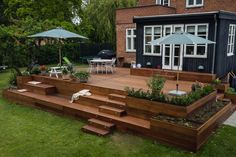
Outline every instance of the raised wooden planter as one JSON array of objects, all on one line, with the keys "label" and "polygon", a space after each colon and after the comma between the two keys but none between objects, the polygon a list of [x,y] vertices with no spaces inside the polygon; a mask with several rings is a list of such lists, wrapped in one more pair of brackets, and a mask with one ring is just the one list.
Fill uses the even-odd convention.
[{"label": "raised wooden planter", "polygon": [[31,81],[32,81],[32,76],[17,76],[17,88],[21,89],[22,87],[23,89],[23,85],[28,82]]},{"label": "raised wooden planter", "polygon": [[215,89],[216,87],[217,92],[221,93],[225,93],[230,86],[228,83],[220,83],[222,84],[215,85]]},{"label": "raised wooden planter", "polygon": [[[215,74],[206,73],[190,72],[185,71],[181,71],[180,73],[179,71],[179,79],[185,81],[193,81],[193,82],[197,81],[205,83],[210,83],[217,78]],[[133,75],[140,76],[144,76],[149,77],[154,75],[157,74],[165,76],[172,76],[177,77],[177,72],[175,71],[159,69],[147,68],[131,68],[130,70],[130,74]]]},{"label": "raised wooden planter", "polygon": [[166,143],[195,152],[200,149],[203,144],[207,142],[207,140],[209,137],[213,132],[225,119],[229,117],[232,112],[233,107],[231,103],[227,105],[214,115],[207,121],[199,127],[197,128],[193,128],[187,127],[180,125],[174,124],[166,121],[162,121],[154,119],[151,119],[151,130],[154,134],[152,136],[159,140]]},{"label": "raised wooden planter", "polygon": [[202,98],[190,105],[185,107],[186,106],[180,106],[164,103],[142,99],[131,97],[127,97],[126,100],[126,107],[128,114],[139,117],[148,119],[149,118],[159,113],[161,113],[172,116],[179,117],[186,117],[194,111],[199,108],[203,106],[208,102],[215,101],[216,99],[217,92],[215,91],[210,94]]},{"label": "raised wooden planter", "polygon": [[235,103],[236,105],[236,94],[233,94],[225,93],[225,98],[230,99],[234,105]]}]

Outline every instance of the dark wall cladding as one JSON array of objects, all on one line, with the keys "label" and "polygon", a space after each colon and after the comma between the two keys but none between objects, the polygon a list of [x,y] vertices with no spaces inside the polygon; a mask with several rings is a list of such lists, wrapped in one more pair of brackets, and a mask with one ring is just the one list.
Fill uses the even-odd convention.
[{"label": "dark wall cladding", "polygon": [[227,46],[228,42],[229,26],[231,24],[236,24],[236,20],[232,20],[228,19],[229,20],[223,19],[221,19],[219,23],[219,27],[217,45],[216,65],[215,70],[217,74],[219,77],[224,75],[230,71],[232,71],[236,72],[236,55],[235,57],[236,49],[236,45],[234,48],[234,55],[232,56],[227,56]]},{"label": "dark wall cladding", "polygon": [[[137,46],[137,63],[139,63],[145,66],[147,62],[151,62],[152,66],[152,67],[156,68],[158,66],[162,66],[162,56],[149,56],[143,55],[144,43],[144,26],[151,25],[166,25],[179,24],[183,24],[185,28],[185,24],[192,24],[196,23],[197,24],[204,23],[208,23],[209,25],[209,32],[208,36],[209,40],[214,40],[214,34],[215,26],[214,19],[212,18],[208,18],[206,19],[200,19],[196,20],[190,19],[183,20],[180,22],[179,20],[163,21],[165,22],[157,21],[137,23],[137,36],[136,40]],[[186,71],[198,71],[198,66],[200,65],[204,66],[205,70],[204,72],[210,73],[212,70],[213,47],[213,45],[208,45],[208,49],[207,58],[188,58],[184,57],[183,64],[183,70]]]}]

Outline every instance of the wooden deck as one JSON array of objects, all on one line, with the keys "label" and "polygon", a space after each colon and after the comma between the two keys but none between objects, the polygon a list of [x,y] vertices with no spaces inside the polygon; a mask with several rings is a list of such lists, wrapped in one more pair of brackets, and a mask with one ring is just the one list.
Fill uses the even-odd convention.
[{"label": "wooden deck", "polygon": [[[18,77],[17,79],[19,88],[23,88],[29,90],[26,92],[20,92],[16,90],[6,90],[2,93],[4,97],[13,102],[32,106],[41,109],[81,118],[88,120],[89,124],[83,127],[83,131],[103,136],[109,134],[111,130],[109,129],[108,123],[119,130],[136,133],[148,137],[160,140],[164,143],[168,143],[186,149],[195,150],[196,147],[192,148],[184,147],[182,145],[166,141],[164,137],[160,137],[156,132],[152,130],[151,125],[150,118],[143,118],[143,116],[139,116],[139,112],[135,110],[131,111],[127,109],[127,98],[124,89],[126,87],[148,90],[147,82],[150,77],[130,75],[130,69],[117,68],[115,74],[92,74],[88,82],[84,84],[71,80],[66,80],[54,78],[47,76],[34,75],[29,77]],[[81,96],[80,99],[73,103],[69,103],[71,95],[83,89],[89,89],[93,96]],[[191,91],[192,81],[179,81],[179,89],[187,92]],[[167,80],[164,87],[163,92],[166,93],[176,88],[176,81],[172,80]],[[30,85],[26,82],[31,81],[40,81],[43,84],[35,85]]]},{"label": "wooden deck", "polygon": [[[150,76],[144,77],[146,76],[138,76],[130,75],[130,69],[124,68],[117,68],[115,73],[111,74],[92,74],[89,80],[88,84],[91,85],[96,86],[109,88],[121,90],[124,90],[125,87],[131,87],[136,89],[140,89],[141,88],[145,90],[147,90],[148,89],[147,82],[150,78]],[[179,88],[180,90],[188,92],[191,91],[191,87],[193,83],[192,81],[179,81]],[[176,80],[166,80],[166,82],[163,91],[165,93],[167,93],[172,90],[176,89]],[[77,69],[80,70],[82,69]]]}]

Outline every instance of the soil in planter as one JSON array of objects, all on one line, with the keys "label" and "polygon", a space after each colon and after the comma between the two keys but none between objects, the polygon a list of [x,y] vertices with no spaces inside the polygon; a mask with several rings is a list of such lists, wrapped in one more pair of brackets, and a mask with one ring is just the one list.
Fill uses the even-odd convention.
[{"label": "soil in planter", "polygon": [[174,124],[181,125],[187,127],[193,128],[197,128],[199,127],[208,120],[215,114],[219,111],[225,106],[229,103],[227,102],[223,102],[219,101],[217,102],[216,102],[209,104],[206,105],[193,113],[193,114],[186,118],[180,118],[164,115],[160,114],[155,117],[154,118],[158,120],[169,122]]}]

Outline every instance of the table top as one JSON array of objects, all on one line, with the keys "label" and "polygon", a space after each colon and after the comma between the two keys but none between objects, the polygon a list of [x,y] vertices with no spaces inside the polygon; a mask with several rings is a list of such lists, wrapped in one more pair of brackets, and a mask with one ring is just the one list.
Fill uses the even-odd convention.
[{"label": "table top", "polygon": [[52,69],[61,69],[66,68],[66,66],[63,66],[59,67],[49,67]]},{"label": "table top", "polygon": [[94,59],[90,61],[93,62],[100,63],[107,62],[112,62],[112,60],[110,59]]}]

